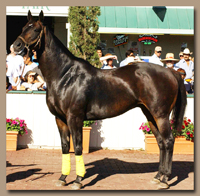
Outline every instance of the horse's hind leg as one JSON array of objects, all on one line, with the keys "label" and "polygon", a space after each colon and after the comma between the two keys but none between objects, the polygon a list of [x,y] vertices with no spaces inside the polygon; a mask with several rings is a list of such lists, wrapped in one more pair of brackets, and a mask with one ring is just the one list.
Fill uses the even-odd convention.
[{"label": "horse's hind leg", "polygon": [[162,137],[165,150],[164,160],[163,165],[164,167],[162,168],[163,178],[160,184],[159,185],[160,188],[165,188],[165,189],[169,187],[167,182],[169,177],[170,177],[172,168],[172,158],[173,154],[174,138],[172,134],[169,121],[169,117],[168,116],[164,118],[161,118],[157,119],[157,122],[158,128]]},{"label": "horse's hind leg", "polygon": [[62,151],[62,173],[59,179],[56,184],[56,186],[65,186],[66,182],[65,180],[66,178],[70,173],[71,168],[70,159],[69,149],[70,147],[70,134],[68,126],[63,121],[58,118],[56,118],[56,122],[58,127],[61,139]]},{"label": "horse's hind leg", "polygon": [[165,149],[162,137],[159,131],[158,130],[157,124],[156,123],[152,115],[147,108],[143,105],[140,106],[140,107],[142,110],[147,119],[151,129],[157,141],[160,152],[159,161],[159,165],[158,172],[151,182],[155,184],[156,184],[160,183],[160,179],[164,173],[165,153]]},{"label": "horse's hind leg", "polygon": [[159,156],[159,165],[158,172],[151,182],[156,184],[159,183],[160,183],[160,179],[162,176],[164,171],[164,167],[165,153],[165,149],[163,141],[161,136],[155,123],[155,120],[154,122],[150,121],[149,120],[149,124],[151,129],[154,134],[157,141],[160,153]]}]

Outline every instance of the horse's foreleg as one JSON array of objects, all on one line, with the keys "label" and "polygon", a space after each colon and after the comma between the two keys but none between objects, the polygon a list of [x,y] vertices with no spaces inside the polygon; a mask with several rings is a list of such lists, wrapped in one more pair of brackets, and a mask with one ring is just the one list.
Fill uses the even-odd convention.
[{"label": "horse's foreleg", "polygon": [[70,134],[68,126],[62,121],[60,119],[56,118],[56,122],[58,127],[61,139],[62,151],[62,173],[59,179],[56,184],[56,186],[65,186],[66,182],[65,180],[66,178],[70,173],[71,168],[70,157],[69,151],[70,145]]},{"label": "horse's foreleg", "polygon": [[77,177],[74,183],[73,184],[72,189],[79,190],[82,186],[81,182],[86,172],[82,154],[82,131],[83,121],[81,118],[77,117],[71,117],[68,122],[69,122],[70,129],[72,134],[72,138],[74,146],[75,155],[76,165],[76,173]]}]

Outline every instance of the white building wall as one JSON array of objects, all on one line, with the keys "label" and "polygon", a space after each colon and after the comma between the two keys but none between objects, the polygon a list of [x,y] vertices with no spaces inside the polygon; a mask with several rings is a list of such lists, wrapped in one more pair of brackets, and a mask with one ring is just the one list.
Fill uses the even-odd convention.
[{"label": "white building wall", "polygon": [[[30,148],[61,148],[60,137],[55,120],[55,118],[49,111],[46,104],[46,94],[15,94],[7,93],[6,96],[6,118],[14,118],[19,117],[20,119],[24,119],[28,127],[28,134],[23,136],[24,137],[19,137],[18,144],[20,146],[27,146]],[[139,108],[135,108],[119,116],[112,118],[103,120],[93,124],[90,136],[90,147],[95,148],[122,149],[145,149],[144,138],[144,134],[139,128],[142,123],[146,121],[146,119],[142,112]],[[185,115],[189,118],[194,122],[194,98],[187,98],[188,102]]]}]

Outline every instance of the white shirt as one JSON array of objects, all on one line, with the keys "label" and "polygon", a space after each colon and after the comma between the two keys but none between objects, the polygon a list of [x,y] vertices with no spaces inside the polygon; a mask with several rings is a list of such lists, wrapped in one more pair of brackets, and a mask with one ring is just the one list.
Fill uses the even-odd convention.
[{"label": "white shirt", "polygon": [[6,59],[6,60],[8,67],[9,70],[9,66],[14,66],[18,72],[18,73],[20,76],[24,65],[24,61],[22,56],[18,55],[12,56],[13,55],[8,55]]},{"label": "white shirt", "polygon": [[109,66],[104,64],[101,69],[110,69],[117,68],[116,66],[112,66],[114,67],[112,68]]},{"label": "white shirt", "polygon": [[185,60],[183,59],[181,60],[176,64],[174,65],[176,66],[174,66],[176,70],[179,68],[181,68],[185,70],[186,74],[186,75],[185,79],[189,79],[192,78],[194,69],[194,65],[193,61],[189,61],[189,67],[187,64]]},{"label": "white shirt", "polygon": [[22,85],[23,86],[26,88],[28,88],[32,90],[38,90],[37,83],[29,84],[31,83],[23,82]]},{"label": "white shirt", "polygon": [[[24,61],[22,56],[18,55],[12,56],[13,55],[8,55],[6,59],[6,61],[8,68],[6,74],[7,77],[8,75],[9,81],[12,85],[13,86],[17,86],[17,90],[19,90],[20,86],[20,81],[21,81],[19,77],[20,76],[24,65]],[[17,82],[15,84],[14,79],[15,78],[17,78]]]},{"label": "white shirt", "polygon": [[149,59],[149,62],[152,63],[157,64],[161,66],[163,66],[163,63],[161,62],[161,58],[159,58],[154,52],[154,56],[153,54]]},{"label": "white shirt", "polygon": [[28,71],[32,70],[39,65],[37,65],[37,64],[33,62],[31,65],[25,65],[24,72],[23,71],[23,76],[25,76],[25,75]]},{"label": "white shirt", "polygon": [[127,63],[127,58],[125,59],[122,61],[121,60],[120,67],[122,67],[126,65],[127,65],[126,61]]}]

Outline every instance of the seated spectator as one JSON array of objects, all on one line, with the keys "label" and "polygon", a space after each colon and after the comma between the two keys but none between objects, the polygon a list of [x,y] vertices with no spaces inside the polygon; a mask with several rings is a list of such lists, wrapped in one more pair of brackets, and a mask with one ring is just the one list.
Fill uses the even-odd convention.
[{"label": "seated spectator", "polygon": [[187,48],[185,48],[183,52],[184,58],[184,59],[180,61],[174,66],[176,70],[180,68],[184,69],[186,73],[185,81],[187,79],[191,79],[193,75],[194,68],[194,64],[193,61],[190,60],[190,57],[191,53],[189,49]]},{"label": "seated spectator", "polygon": [[31,91],[34,90],[44,90],[43,86],[44,84],[43,82],[39,82],[36,80],[37,74],[31,71],[28,71],[25,76],[25,78],[24,76],[25,82],[22,83],[20,89],[21,90]]},{"label": "seated spectator", "polygon": [[29,52],[29,54],[24,54],[23,57],[24,62],[25,66],[23,73],[23,78],[27,72],[34,69],[34,68],[38,66],[36,63],[32,62],[32,58],[33,54],[32,52]]},{"label": "seated spectator", "polygon": [[166,58],[161,60],[161,63],[162,61],[165,65],[166,63],[166,67],[172,69],[174,68],[174,64],[179,61],[178,59],[174,59],[174,54],[172,53],[167,53],[166,56]]},{"label": "seated spectator", "polygon": [[100,62],[104,64],[103,65],[101,68],[102,70],[104,66],[107,65],[107,59],[115,59],[117,62],[118,64],[118,60],[116,55],[113,55],[109,53],[108,52],[105,56],[101,57],[100,58]]},{"label": "seated spectator", "polygon": [[7,75],[6,77],[6,92],[10,91],[11,89],[12,91],[12,86],[10,82],[9,84],[9,79]]},{"label": "seated spectator", "polygon": [[103,60],[106,60],[106,64],[105,61],[101,69],[110,69],[115,68],[117,67],[113,65],[113,59],[117,59],[117,56],[115,55],[113,55],[109,53],[108,53],[103,57],[101,57],[105,59]]},{"label": "seated spectator", "polygon": [[122,61],[121,60],[120,67],[122,67],[126,65],[128,65],[129,61],[127,64],[128,57],[135,57],[134,54],[133,50],[127,50],[125,54],[126,58]]},{"label": "seated spectator", "polygon": [[180,67],[177,71],[181,74],[182,79],[184,80],[184,83],[186,90],[187,95],[189,93],[193,93],[192,86],[191,88],[191,83],[185,80],[186,74],[185,70],[181,68]]},{"label": "seated spectator", "polygon": [[24,70],[22,71],[23,76],[21,77],[22,81],[25,81],[24,77],[25,75],[28,71],[32,71],[36,73],[37,78],[38,82],[40,82],[45,83],[44,79],[42,75],[41,71],[38,66],[35,62],[32,62],[32,57],[33,55],[31,51],[28,55],[27,52],[27,50],[25,51],[20,55],[22,55],[24,60],[25,66]]}]

